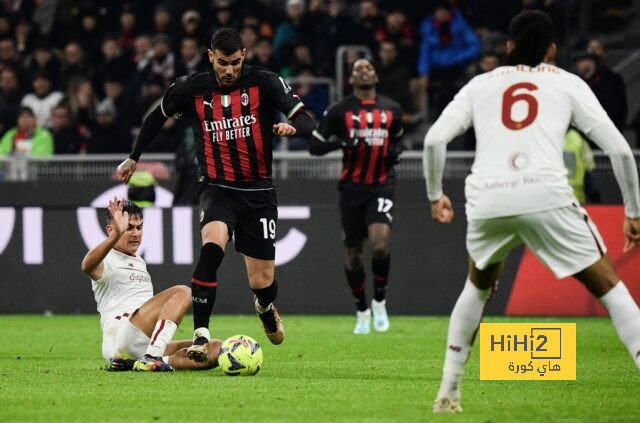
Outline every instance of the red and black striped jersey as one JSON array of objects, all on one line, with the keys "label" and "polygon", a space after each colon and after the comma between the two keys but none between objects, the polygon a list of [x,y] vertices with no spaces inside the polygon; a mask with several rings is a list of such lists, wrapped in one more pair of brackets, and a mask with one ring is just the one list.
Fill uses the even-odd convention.
[{"label": "red and black striped jersey", "polygon": [[263,68],[244,65],[237,83],[229,87],[219,85],[213,72],[205,72],[178,78],[165,94],[161,102],[162,113],[167,117],[174,116],[187,119],[193,128],[198,164],[205,182],[239,189],[272,189],[272,162],[273,136],[272,127],[278,110],[291,119],[305,106],[279,75]]},{"label": "red and black striped jersey", "polygon": [[380,95],[375,100],[361,101],[352,94],[329,107],[313,134],[314,138],[322,142],[327,142],[332,136],[336,136],[341,142],[343,146],[343,168],[340,178],[339,187],[362,188],[377,187],[383,185],[393,185],[395,157],[391,157],[401,148],[401,137],[403,132],[402,121],[402,110],[399,104],[388,98]]}]

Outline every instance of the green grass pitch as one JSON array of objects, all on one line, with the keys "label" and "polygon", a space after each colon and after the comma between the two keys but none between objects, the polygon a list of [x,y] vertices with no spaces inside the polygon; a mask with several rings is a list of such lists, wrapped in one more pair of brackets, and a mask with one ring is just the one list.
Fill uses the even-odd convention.
[{"label": "green grass pitch", "polygon": [[[640,374],[617,337],[608,319],[563,318],[486,318],[486,322],[577,322],[577,381],[479,381],[479,352],[475,348],[467,367],[462,387],[464,412],[459,415],[432,415],[431,406],[439,384],[448,319],[443,317],[392,317],[392,328],[387,334],[351,335],[354,316],[285,316],[286,340],[280,347],[268,343],[255,316],[214,316],[213,332],[219,339],[239,333],[255,337],[264,346],[264,367],[256,377],[227,377],[218,369],[199,372],[175,372],[171,374],[110,373],[100,369],[104,366],[100,353],[101,336],[96,316],[0,316],[0,421],[123,422],[152,421],[178,422],[231,421],[346,422],[373,421],[520,422],[640,422]],[[176,335],[182,339],[190,336],[191,320],[188,316]]]}]

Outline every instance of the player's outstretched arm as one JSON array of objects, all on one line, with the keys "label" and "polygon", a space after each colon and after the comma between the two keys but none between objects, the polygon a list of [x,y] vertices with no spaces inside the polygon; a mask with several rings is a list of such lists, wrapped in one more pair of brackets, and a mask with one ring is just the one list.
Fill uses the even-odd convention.
[{"label": "player's outstretched arm", "polygon": [[144,120],[139,134],[134,144],[133,150],[129,157],[118,166],[117,171],[118,178],[120,182],[128,183],[136,168],[136,164],[145,148],[151,143],[168,118],[163,113],[161,105],[158,105]]},{"label": "player's outstretched arm", "polygon": [[124,199],[118,200],[115,196],[112,201],[109,201],[108,209],[109,213],[112,217],[112,225],[113,229],[107,238],[89,251],[82,260],[81,267],[82,271],[94,280],[98,280],[102,278],[104,266],[103,261],[109,252],[115,245],[123,234],[128,230],[129,222],[128,212],[123,212]]}]

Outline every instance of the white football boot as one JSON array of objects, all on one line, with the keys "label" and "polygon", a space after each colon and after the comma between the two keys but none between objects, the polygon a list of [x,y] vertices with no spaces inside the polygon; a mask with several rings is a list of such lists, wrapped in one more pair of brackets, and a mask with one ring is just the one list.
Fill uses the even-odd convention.
[{"label": "white football boot", "polygon": [[388,315],[386,309],[386,299],[379,302],[374,299],[371,303],[371,308],[373,317],[374,329],[378,332],[385,332],[389,330],[390,325]]},{"label": "white football boot", "polygon": [[353,334],[370,334],[371,317],[371,313],[370,309],[367,309],[363,311],[357,311],[357,318],[356,325],[353,331]]},{"label": "white football boot", "polygon": [[446,396],[442,396],[444,397],[437,398],[434,402],[432,410],[435,413],[462,413],[462,408],[460,405],[460,400],[453,400]]}]

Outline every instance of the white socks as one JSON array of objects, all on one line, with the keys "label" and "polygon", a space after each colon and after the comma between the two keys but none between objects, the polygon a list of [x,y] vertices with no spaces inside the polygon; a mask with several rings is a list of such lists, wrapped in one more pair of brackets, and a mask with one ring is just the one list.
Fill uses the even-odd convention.
[{"label": "white socks", "polygon": [[470,353],[473,341],[481,319],[485,304],[490,296],[490,289],[480,290],[467,278],[464,288],[457,301],[450,318],[445,359],[443,370],[443,379],[437,397],[447,396],[453,400],[458,400],[460,396],[460,380],[464,371],[464,367]]},{"label": "white socks", "polygon": [[599,299],[609,312],[612,322],[621,340],[628,349],[638,368],[640,368],[640,310],[622,281],[619,281],[612,289]]},{"label": "white socks", "polygon": [[152,333],[151,341],[145,353],[155,357],[162,357],[168,344],[170,343],[177,328],[177,324],[170,320],[159,320],[156,325]]}]

